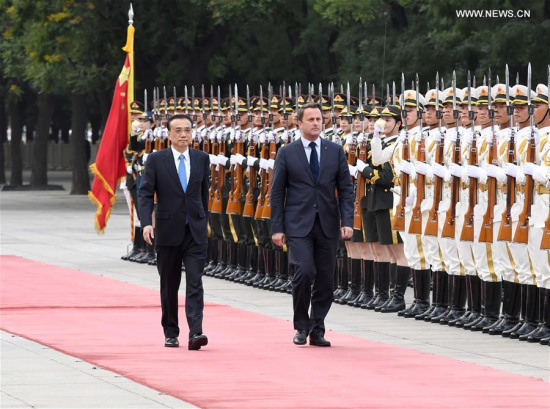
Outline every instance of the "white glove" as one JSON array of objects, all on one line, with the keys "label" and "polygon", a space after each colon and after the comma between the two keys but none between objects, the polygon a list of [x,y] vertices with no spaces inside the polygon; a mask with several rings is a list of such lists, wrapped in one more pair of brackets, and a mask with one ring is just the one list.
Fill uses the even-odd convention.
[{"label": "white glove", "polygon": [[498,180],[496,181],[502,182],[505,177],[505,173],[504,173],[503,169],[498,166],[492,164],[488,164],[485,168],[486,175],[489,177],[493,177],[494,178]]},{"label": "white glove", "polygon": [[132,166],[130,165],[128,166],[127,166],[126,170],[128,174],[132,174],[133,173]]},{"label": "white glove", "polygon": [[545,185],[549,182],[550,178],[550,168],[548,168],[548,170],[541,166],[535,165],[534,169],[533,170],[533,178],[538,182]]},{"label": "white glove", "polygon": [[247,159],[247,165],[251,167],[253,167],[257,160],[258,162],[258,158],[257,158],[253,156],[248,156]]},{"label": "white glove", "polygon": [[504,167],[504,168],[506,175],[516,178],[519,173],[523,173],[520,167],[513,163],[506,163]]},{"label": "white glove", "polygon": [[470,146],[472,145],[473,140],[473,136],[471,132],[469,131],[468,130],[465,134],[464,139],[467,145]]},{"label": "white glove", "polygon": [[421,140],[422,136],[422,131],[419,131],[419,132],[415,134],[415,139],[417,144],[419,144]]},{"label": "white glove", "polygon": [[430,170],[430,166],[423,162],[417,161],[416,161],[414,165],[415,172],[418,174],[426,175],[428,174]]},{"label": "white glove", "polygon": [[456,143],[457,139],[457,134],[456,130],[453,131],[448,133],[448,138],[451,143]]},{"label": "white glove", "polygon": [[500,132],[499,136],[499,140],[505,142],[509,142],[511,137],[512,130],[511,128],[507,128]]},{"label": "white glove", "polygon": [[139,124],[137,121],[133,121],[135,122],[132,122],[132,131],[131,129],[132,134],[134,134],[138,133],[140,129]]},{"label": "white glove", "polygon": [[400,165],[400,169],[402,173],[407,173],[405,174],[411,175],[412,174],[414,170],[414,166],[411,162],[403,160]]},{"label": "white glove", "polygon": [[287,141],[288,143],[289,134],[286,130],[282,132],[281,136],[281,140],[286,143]]},{"label": "white glove", "polygon": [[244,156],[238,153],[236,154],[235,155],[237,163],[236,164],[240,165],[247,159]]},{"label": "white glove", "polygon": [[363,172],[363,171],[368,165],[368,164],[361,160],[357,160],[356,167],[356,168],[359,172]]},{"label": "white glove", "polygon": [[356,176],[357,170],[358,170],[357,166],[354,166],[350,164],[348,164],[350,175],[355,178]]},{"label": "white glove", "polygon": [[237,164],[237,160],[236,155],[231,155],[230,158],[230,163],[231,165],[235,165]]},{"label": "white glove", "polygon": [[262,145],[263,144],[266,142],[266,137],[265,132],[262,132],[259,137],[259,141]]},{"label": "white glove", "polygon": [[145,153],[144,154],[142,158],[143,163],[145,163],[147,160],[149,154]]},{"label": "white glove", "polygon": [[225,167],[229,158],[223,155],[224,154],[220,154],[216,157],[218,158],[218,162],[217,163]]},{"label": "white glove", "polygon": [[134,169],[137,171],[135,172],[140,172],[142,169],[141,165],[140,165],[136,163],[134,166]]},{"label": "white glove", "polygon": [[259,165],[261,169],[267,170],[268,169],[267,160],[263,158],[261,158],[260,161]]},{"label": "white glove", "polygon": [[434,141],[437,143],[442,143],[440,142],[444,140],[444,134],[438,130],[434,133]]},{"label": "white glove", "polygon": [[445,180],[447,171],[445,166],[438,163],[434,163],[432,167],[433,173],[434,175],[439,177]]},{"label": "white glove", "polygon": [[363,133],[359,133],[357,136],[357,143],[360,144],[365,140],[365,135]]},{"label": "white glove", "polygon": [[397,142],[403,143],[405,139],[406,135],[405,131],[404,130],[400,132],[397,139]]},{"label": "white glove", "polygon": [[449,171],[451,175],[460,178],[462,178],[462,174],[463,170],[461,165],[455,163],[451,163],[449,167]]},{"label": "white glove", "polygon": [[212,165],[217,165],[218,163],[217,156],[215,155],[210,154],[209,157],[211,166]]},{"label": "white glove", "polygon": [[345,141],[346,145],[349,146],[353,143],[353,137],[352,133],[351,133],[347,135]]},{"label": "white glove", "polygon": [[487,179],[487,175],[485,171],[480,167],[472,165],[466,165],[466,170],[468,177],[479,179],[481,183],[485,183]]},{"label": "white glove", "polygon": [[375,123],[374,127],[374,131],[373,136],[375,138],[379,138],[381,133],[383,133],[383,128],[378,125],[378,123]]},{"label": "white glove", "polygon": [[152,140],[153,138],[153,134],[151,129],[146,129],[143,134],[140,138],[142,140]]},{"label": "white glove", "polygon": [[534,163],[530,162],[526,162],[523,166],[523,173],[526,175],[530,175],[532,176],[536,165]]},{"label": "white glove", "polygon": [[161,128],[155,128],[153,131],[154,138],[157,138],[162,136],[162,133]]},{"label": "white glove", "polygon": [[163,139],[167,139],[168,137],[168,132],[167,128],[163,127],[162,129],[161,127],[161,136]]},{"label": "white glove", "polygon": [[219,143],[220,143],[224,141],[224,134],[222,129],[220,129],[216,134],[216,138],[218,142]]},{"label": "white glove", "polygon": [[276,135],[275,132],[271,131],[269,132],[267,132],[267,142],[271,143],[271,142],[275,140]]},{"label": "white glove", "polygon": [[406,206],[412,206],[414,204],[414,200],[415,198],[413,196],[409,196],[407,197],[405,202]]},{"label": "white glove", "polygon": [[273,169],[274,167],[275,160],[273,159],[268,159],[267,162],[267,168],[269,169]]}]

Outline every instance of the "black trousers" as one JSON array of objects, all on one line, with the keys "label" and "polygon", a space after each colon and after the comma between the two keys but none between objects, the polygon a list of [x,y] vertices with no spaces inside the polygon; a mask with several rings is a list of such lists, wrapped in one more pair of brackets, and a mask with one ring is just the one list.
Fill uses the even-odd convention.
[{"label": "black trousers", "polygon": [[202,333],[203,309],[204,305],[203,296],[202,276],[207,254],[207,244],[196,244],[193,239],[188,225],[186,225],[186,233],[183,242],[178,246],[157,246],[157,267],[160,277],[160,284],[162,315],[161,322],[166,337],[178,337],[180,332],[178,318],[178,295],[182,274],[182,261],[185,265],[186,293],[185,309],[189,330],[189,336]]},{"label": "black trousers", "polygon": [[[286,237],[289,250],[290,265],[294,265],[293,287],[292,291],[294,314],[293,322],[295,330],[308,330],[312,336],[323,336],[325,331],[324,320],[333,302],[333,290],[336,259],[339,237],[330,238],[324,235],[320,222],[318,214],[311,231],[306,237]],[[311,304],[311,314],[307,313]]]}]

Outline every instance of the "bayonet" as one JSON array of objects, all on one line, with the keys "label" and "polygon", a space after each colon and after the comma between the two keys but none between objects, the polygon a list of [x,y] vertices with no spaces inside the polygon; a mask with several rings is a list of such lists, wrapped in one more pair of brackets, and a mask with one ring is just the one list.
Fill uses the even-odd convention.
[{"label": "bayonet", "polygon": [[359,116],[361,124],[361,133],[364,139],[364,122],[365,116],[363,111],[364,109],[363,107],[369,105],[363,105],[363,98],[367,98],[366,95],[367,93],[366,82],[362,82],[361,78],[360,77],[359,86],[359,95],[358,93],[359,99]]},{"label": "bayonet", "polygon": [[167,87],[163,86],[163,95],[165,104],[164,109],[165,107],[164,111],[165,117],[168,118],[168,102],[166,88]]},{"label": "bayonet", "polygon": [[[248,84],[247,83],[246,90],[246,97],[247,111],[248,119],[250,123],[251,131],[252,133],[253,121],[253,116],[250,107],[250,93]],[[252,134],[253,133],[249,134],[252,135]]]},{"label": "bayonet", "polygon": [[417,118],[419,122],[419,127],[421,135],[421,139],[423,137],[422,126],[422,110],[420,106],[419,100],[420,90],[419,81],[419,77],[417,73],[416,74],[415,85],[416,97],[417,117]]},{"label": "bayonet", "polygon": [[520,78],[519,72],[517,72],[516,77],[516,85],[519,85],[520,83],[519,77]]},{"label": "bayonet", "polygon": [[333,135],[336,135],[336,129],[337,119],[335,113],[334,93],[334,87],[333,82],[329,87],[329,96],[331,100],[331,118],[333,131]]},{"label": "bayonet", "polygon": [[470,120],[470,127],[472,135],[472,141],[474,141],[475,137],[475,132],[474,113],[472,109],[471,100],[471,86],[470,71],[468,71],[467,79],[468,101],[468,116]]},{"label": "bayonet", "polygon": [[397,105],[396,88],[395,81],[392,81],[392,93],[393,99],[392,97],[393,102],[393,105]]},{"label": "bayonet", "polygon": [[[494,112],[492,104],[492,97],[491,93],[492,85],[492,75],[491,68],[489,68],[488,77],[488,115],[490,119],[491,123],[491,132],[493,136],[494,134]],[[491,142],[493,138],[492,136],[491,140]]]},{"label": "bayonet", "polygon": [[286,108],[286,85],[285,81],[283,81],[282,92],[282,99],[283,113],[283,117],[285,121],[285,130],[288,131],[288,116],[289,118]]},{"label": "bayonet", "polygon": [[390,87],[388,82],[386,85],[386,105],[390,105],[391,101]]},{"label": "bayonet", "polygon": [[405,109],[405,82],[404,75],[402,72],[401,87],[401,93],[400,100],[401,110],[404,128],[405,128],[406,136],[405,136],[408,140],[408,133],[407,116],[407,112]]},{"label": "bayonet", "polygon": [[223,122],[222,123],[221,105],[221,92],[219,84],[217,87],[218,111],[219,125],[222,126]]},{"label": "bayonet", "polygon": [[144,92],[144,110],[146,115],[147,115],[148,107],[148,100],[147,89],[145,89]]},{"label": "bayonet", "polygon": [[238,102],[239,100],[238,91],[238,87],[236,83],[235,83],[234,87],[235,107],[235,118],[237,125],[241,126],[240,125],[240,119],[239,106]]},{"label": "bayonet", "polygon": [[458,137],[459,113],[457,109],[456,98],[456,71],[453,71],[452,83],[453,95],[452,101],[453,109],[453,117],[455,120],[456,125],[457,129],[457,135]]},{"label": "bayonet", "polygon": [[507,113],[509,117],[510,123],[509,127],[510,126],[512,134],[513,134],[513,107],[510,102],[510,98],[509,79],[509,71],[508,64],[506,64],[505,69],[505,79],[506,93],[506,97]]},{"label": "bayonet", "polygon": [[193,85],[191,88],[191,109],[193,113],[192,115],[192,119],[194,123],[197,121],[196,109],[195,104],[195,89]]},{"label": "bayonet", "polygon": [[176,92],[176,88],[174,85],[173,90],[173,96],[174,100],[173,105],[174,111],[174,115],[176,114],[177,106],[177,99]]},{"label": "bayonet", "polygon": [[229,83],[228,88],[228,108],[230,116],[232,126],[235,127],[235,118],[233,110],[232,93],[231,85]]},{"label": "bayonet", "polygon": [[435,105],[436,113],[436,117],[438,121],[438,130],[442,136],[441,124],[442,118],[442,113],[439,106],[440,101],[439,100],[439,74],[440,73],[436,72],[435,86],[436,102],[436,107]]},{"label": "bayonet", "polygon": [[268,84],[268,112],[269,126],[272,130],[273,128],[273,115],[271,111],[271,103],[273,96],[273,91],[272,86],[269,82]]},{"label": "bayonet", "polygon": [[[347,101],[348,123],[351,124],[352,122],[352,117],[350,101],[351,99],[349,82],[347,83],[346,94]],[[361,101],[360,104],[361,106]]]},{"label": "bayonet", "polygon": [[532,84],[531,79],[532,81],[531,72],[531,63],[528,64],[527,86],[528,109],[529,118],[530,118],[531,137],[533,137],[534,127],[534,106],[532,105],[531,96],[531,86]]},{"label": "bayonet", "polygon": [[[372,87],[372,97],[371,95],[372,100],[372,104],[373,110],[376,106],[376,96],[375,89],[375,85],[373,82]],[[365,91],[366,93],[366,89],[365,87]]]},{"label": "bayonet", "polygon": [[185,110],[185,114],[188,114],[188,92],[187,85],[185,85],[184,90],[184,94]]},{"label": "bayonet", "polygon": [[266,120],[263,110],[264,103],[263,94],[263,89],[261,84],[260,87],[260,116],[262,125],[265,131]]}]

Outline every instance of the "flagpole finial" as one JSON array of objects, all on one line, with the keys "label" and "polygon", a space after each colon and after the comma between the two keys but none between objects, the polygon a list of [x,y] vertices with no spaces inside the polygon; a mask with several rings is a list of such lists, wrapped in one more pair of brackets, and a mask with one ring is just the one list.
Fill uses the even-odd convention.
[{"label": "flagpole finial", "polygon": [[134,13],[132,5],[132,3],[130,3],[130,7],[128,12],[128,16],[129,20],[128,21],[129,25],[133,25],[133,21]]}]

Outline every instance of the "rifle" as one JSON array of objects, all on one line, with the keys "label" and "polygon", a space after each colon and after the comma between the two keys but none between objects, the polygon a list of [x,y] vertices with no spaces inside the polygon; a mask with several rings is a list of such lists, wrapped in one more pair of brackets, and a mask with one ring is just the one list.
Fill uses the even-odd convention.
[{"label": "rifle", "polygon": [[[277,152],[277,147],[276,136],[273,130],[273,116],[271,113],[271,101],[273,94],[271,85],[269,85],[268,90],[268,96],[270,111],[269,117],[270,123],[271,132],[273,133],[273,137],[269,144],[269,159],[275,160]],[[268,184],[267,189],[264,200],[264,204],[262,212],[262,219],[271,219],[271,204],[270,199],[271,193],[271,189],[273,178],[273,169],[269,169],[268,176]]]},{"label": "rifle", "polygon": [[[488,187],[487,193],[488,197],[487,209],[484,215],[479,236],[479,242],[493,243],[493,237],[494,207],[497,203],[497,180],[493,177],[488,177],[487,183]],[[494,110],[492,109],[491,88],[491,69],[489,69],[488,80],[488,113],[491,123],[491,134],[492,136],[489,143],[488,158],[488,163],[495,166],[498,166],[498,150],[496,134],[494,128]]]},{"label": "rifle", "polygon": [[[219,188],[219,181],[217,169],[217,165],[211,163],[211,185],[209,191],[209,211],[212,211],[218,188]],[[212,140],[211,153],[213,156],[217,156],[219,152],[219,147],[216,136]],[[210,92],[210,112],[213,118],[213,89],[211,85]],[[204,85],[202,89],[203,103],[203,115],[205,111],[204,104],[205,99],[204,96]],[[206,139],[210,139],[208,134]]]},{"label": "rifle", "polygon": [[[222,202],[223,190],[225,178],[225,167],[221,165],[217,165],[217,178],[218,184],[215,194],[214,202],[212,208],[212,213],[222,213]],[[221,119],[222,118],[221,111],[221,97],[220,86],[217,87],[218,107],[218,115],[220,126],[219,128],[223,128],[222,124]],[[218,130],[222,133],[222,139],[219,143],[218,150],[218,154],[225,155],[226,151],[225,141],[223,133],[223,129]]]},{"label": "rifle", "polygon": [[[449,207],[446,213],[446,216],[442,232],[442,237],[451,238],[455,238],[456,220],[456,205],[459,200],[460,190],[460,177],[452,176],[451,189],[451,198]],[[456,164],[460,164],[461,158],[461,144],[459,131],[459,113],[456,106],[456,73],[454,70],[452,83],[453,91],[453,116],[455,120],[457,136],[454,144],[452,162]]]},{"label": "rifle", "polygon": [[[543,234],[541,242],[541,249],[544,250],[550,250],[550,208],[549,206],[548,213],[548,214],[543,231]],[[547,75],[548,81],[547,80],[548,86],[549,91],[550,89],[550,65],[548,65]],[[548,113],[549,115],[550,113],[550,98],[549,96]]]},{"label": "rifle", "polygon": [[[256,169],[252,166],[248,166],[248,170],[249,188],[245,198],[245,202],[242,214],[243,217],[254,217],[254,188],[256,184]],[[255,148],[255,144],[253,136],[253,130],[254,129],[250,128],[250,136],[248,146],[248,156],[256,157]],[[250,109],[250,97],[249,88],[247,84],[247,112],[249,119],[250,124],[252,124],[252,115]]]},{"label": "rifle", "polygon": [[[148,154],[152,152],[152,144],[148,134],[145,139],[145,143],[144,152]],[[148,112],[148,94],[146,88],[144,91],[144,109],[146,116]]]},{"label": "rifle", "polygon": [[[361,201],[365,194],[365,181],[361,172],[358,172],[356,180],[354,206],[353,230],[362,230],[362,216]],[[354,136],[352,146],[348,147],[348,163],[353,165],[356,161],[357,151],[357,141]],[[366,142],[364,135],[363,136],[363,140],[359,148],[359,155],[358,159],[363,160],[365,163],[367,161]],[[362,102],[362,81],[360,77],[359,86],[359,108],[360,116],[362,116],[363,107]],[[351,108],[350,104],[351,98],[350,94],[349,81],[347,87],[347,105],[348,113],[351,113]],[[353,116],[348,116],[349,121]]]},{"label": "rifle", "polygon": [[[417,174],[416,186],[417,190],[416,195],[416,201],[412,211],[412,215],[409,227],[409,234],[422,234],[422,216],[421,205],[425,195],[425,175],[421,174]],[[422,124],[422,111],[419,102],[419,93],[420,91],[418,74],[416,74],[416,94],[417,114],[417,118],[419,122],[420,136],[420,140],[416,156],[416,160],[424,163],[426,162],[425,141]]]},{"label": "rifle", "polygon": [[[477,203],[478,185],[478,179],[470,177],[469,180],[469,201],[460,238],[463,241],[474,241],[474,208]],[[471,122],[472,142],[469,151],[468,164],[471,166],[477,166],[477,147],[474,122],[474,113],[471,108],[471,91],[470,72],[468,71],[467,85],[468,91],[468,115]]]},{"label": "rifle", "polygon": [[[405,231],[405,215],[406,199],[408,195],[409,181],[409,175],[403,172],[401,174],[401,193],[399,202],[396,207],[396,213],[392,225],[392,229],[398,231]],[[401,89],[402,89],[401,96],[401,105],[402,111],[401,113],[405,130],[405,137],[402,144],[402,160],[407,162],[410,158],[410,151],[408,138],[407,113],[405,109],[405,99],[404,95],[405,91],[405,82],[404,75],[402,72]],[[374,93],[373,95],[373,102],[374,100]]]},{"label": "rifle", "polygon": [[[201,94],[202,100],[201,109],[203,120],[203,124],[205,128],[206,129],[207,129],[206,122],[206,112],[204,104],[205,104],[205,93],[204,84],[202,84],[201,89]],[[210,153],[210,148],[209,131],[205,131],[205,137],[203,141],[203,151],[207,153]],[[192,102],[194,113],[195,111],[196,107],[194,107],[194,98]],[[196,115],[194,115],[195,119],[193,120],[196,120]]]},{"label": "rifle", "polygon": [[[265,169],[260,169],[260,191],[254,217],[257,220],[261,220],[262,218],[264,207],[265,197],[267,189],[267,173]],[[260,114],[261,120],[263,127],[263,131],[264,135],[266,131],[266,118],[264,115],[263,109],[264,103],[262,86],[260,86]],[[260,155],[260,159],[267,159],[267,150],[268,146],[267,142],[264,142],[261,149]]]},{"label": "rifle", "polygon": [[[438,223],[439,204],[442,199],[443,185],[443,178],[434,175],[434,197],[431,209],[430,209],[425,229],[424,234],[428,236],[438,236]],[[436,84],[435,88],[436,98],[436,117],[438,120],[438,130],[440,137],[437,142],[434,161],[439,165],[443,165],[444,159],[444,141],[441,139],[442,135],[441,127],[442,113],[439,107],[439,74],[437,71],[436,76]]]},{"label": "rifle", "polygon": [[[507,180],[506,187],[507,191],[506,200],[506,206],[502,216],[502,220],[497,237],[497,240],[510,242],[512,239],[512,221],[511,210],[516,198],[516,179],[511,176],[507,176]],[[515,142],[515,131],[513,125],[513,107],[510,102],[509,91],[509,74],[508,65],[506,65],[505,73],[506,91],[506,96],[507,114],[509,115],[510,125],[510,139],[508,145],[508,163],[516,163]]]},{"label": "rifle", "polygon": [[[227,213],[232,214],[241,215],[242,211],[242,205],[241,201],[242,197],[243,176],[242,165],[236,163],[233,167],[232,172],[233,190],[230,197],[232,202],[228,202]],[[236,135],[236,139],[235,150],[237,154],[244,155],[244,144],[243,140],[244,136],[240,129],[239,120],[240,117],[238,111],[238,91],[237,84],[235,84],[235,103],[234,108],[235,112],[234,117],[237,125],[234,129],[239,128]]]},{"label": "rifle", "polygon": [[[523,208],[519,216],[518,224],[514,235],[513,242],[520,243],[528,243],[529,219],[531,215],[531,209],[534,199],[534,180],[532,175],[527,174],[525,177],[525,187]],[[536,163],[536,142],[534,136],[534,107],[531,101],[531,65],[529,62],[528,67],[527,94],[528,98],[528,110],[530,121],[530,137],[528,143],[526,162]]]}]

